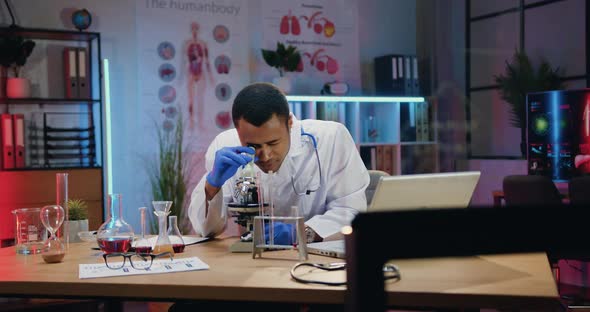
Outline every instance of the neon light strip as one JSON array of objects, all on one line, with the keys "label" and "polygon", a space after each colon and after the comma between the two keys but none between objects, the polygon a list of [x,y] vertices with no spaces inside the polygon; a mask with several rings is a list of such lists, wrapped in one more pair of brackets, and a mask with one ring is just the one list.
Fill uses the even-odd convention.
[{"label": "neon light strip", "polygon": [[107,180],[107,190],[106,194],[112,194],[112,171],[111,132],[111,113],[110,106],[111,108],[110,93],[110,84],[109,67],[109,63],[108,59],[104,59],[103,62],[104,86],[105,104],[105,120],[106,154],[107,162],[106,160]]},{"label": "neon light strip", "polygon": [[551,127],[552,135],[552,142],[554,156],[553,161],[552,167],[553,171],[553,177],[558,178],[559,168],[559,161],[561,157],[560,152],[560,140],[559,136],[560,130],[560,123],[559,125],[560,117],[560,112],[558,92],[553,90],[551,93],[551,110],[553,113],[553,118]]},{"label": "neon light strip", "polygon": [[395,102],[407,102],[420,103],[425,101],[423,97],[382,97],[360,96],[286,96],[288,101],[295,101],[328,102],[370,102],[375,103],[382,102],[386,103]]}]

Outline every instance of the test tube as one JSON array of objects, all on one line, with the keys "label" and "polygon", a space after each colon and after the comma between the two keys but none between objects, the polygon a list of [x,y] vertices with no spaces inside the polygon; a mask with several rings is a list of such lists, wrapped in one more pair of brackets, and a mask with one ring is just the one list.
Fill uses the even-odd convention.
[{"label": "test tube", "polygon": [[269,208],[270,210],[269,234],[269,243],[272,247],[274,244],[274,196],[273,179],[274,173],[271,169],[271,171],[269,171],[269,181],[268,185],[270,204]]},{"label": "test tube", "polygon": [[[259,214],[260,217],[263,217],[265,215],[264,212],[264,200],[263,185],[262,181],[261,172],[257,172],[256,174],[257,180],[258,194]],[[262,218],[263,222],[261,222],[262,227],[261,232],[264,236],[265,231],[265,227],[264,218],[263,220]]]},{"label": "test tube", "polygon": [[294,205],[295,206],[291,206],[291,217],[293,218],[291,230],[291,236],[293,240],[293,245],[295,248],[298,244],[297,237],[297,228],[296,230],[299,214],[298,207]]},{"label": "test tube", "polygon": [[257,190],[259,209],[259,216],[264,216],[264,210],[263,212],[264,207],[263,202],[264,204],[264,201],[262,189],[262,184],[261,173],[257,171],[256,176]]}]

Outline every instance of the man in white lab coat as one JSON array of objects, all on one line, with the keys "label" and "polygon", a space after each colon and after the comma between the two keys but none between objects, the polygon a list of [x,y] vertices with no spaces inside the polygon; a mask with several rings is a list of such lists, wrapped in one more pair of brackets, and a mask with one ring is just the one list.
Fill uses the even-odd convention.
[{"label": "man in white lab coat", "polygon": [[[220,133],[210,145],[206,154],[206,173],[192,193],[189,214],[190,220],[194,228],[200,235],[213,237],[224,231],[229,217],[227,205],[234,200],[233,193],[238,170],[254,158],[256,171],[261,173],[263,191],[267,202],[272,195],[276,216],[293,214],[292,206],[298,206],[298,214],[304,216],[308,242],[342,238],[340,232],[342,226],[349,224],[357,213],[366,210],[365,190],[369,183],[369,176],[352,138],[345,126],[336,122],[316,120],[298,120],[289,111],[288,103],[283,93],[274,85],[266,83],[254,83],[244,88],[235,98],[232,109],[232,116],[235,128]],[[274,237],[276,244],[290,244],[294,240],[291,225],[275,222]]]}]

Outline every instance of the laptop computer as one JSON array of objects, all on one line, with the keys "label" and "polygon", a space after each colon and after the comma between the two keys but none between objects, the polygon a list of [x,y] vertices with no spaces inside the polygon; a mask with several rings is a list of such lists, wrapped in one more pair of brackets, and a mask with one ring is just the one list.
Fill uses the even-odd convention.
[{"label": "laptop computer", "polygon": [[[466,172],[457,172],[422,174],[416,174],[393,176],[381,176],[372,200],[367,209],[368,212],[381,211],[453,208],[467,208],[481,174],[479,171],[470,171]],[[344,258],[344,240],[330,241],[307,244],[308,253],[340,258]]]}]

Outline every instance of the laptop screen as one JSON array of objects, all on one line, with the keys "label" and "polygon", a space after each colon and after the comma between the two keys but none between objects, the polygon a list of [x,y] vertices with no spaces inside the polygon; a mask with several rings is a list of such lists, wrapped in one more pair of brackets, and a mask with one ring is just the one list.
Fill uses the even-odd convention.
[{"label": "laptop screen", "polygon": [[467,172],[458,172],[404,175],[394,176],[382,176],[378,184],[372,200],[367,210],[368,212],[377,211],[404,210],[431,208],[459,208],[468,206],[480,176],[480,171],[471,171]]}]

